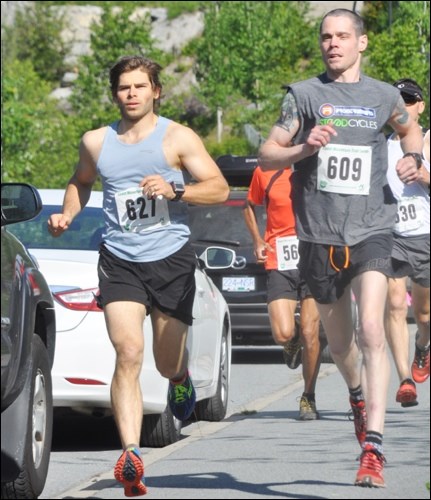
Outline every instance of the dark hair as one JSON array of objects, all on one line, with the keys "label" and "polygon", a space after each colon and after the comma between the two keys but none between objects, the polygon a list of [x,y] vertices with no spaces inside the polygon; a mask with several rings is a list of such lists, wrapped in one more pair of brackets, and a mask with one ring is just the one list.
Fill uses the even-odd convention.
[{"label": "dark hair", "polygon": [[109,73],[110,87],[113,97],[117,91],[120,77],[123,73],[132,71],[137,69],[141,69],[148,74],[149,79],[153,89],[159,89],[161,95],[162,85],[159,78],[159,75],[162,68],[159,64],[145,57],[137,55],[131,56],[124,56],[118,59],[111,68]]},{"label": "dark hair", "polygon": [[353,24],[357,37],[364,35],[365,33],[364,21],[358,14],[348,9],[339,8],[329,11],[331,12],[326,13],[322,20],[320,24],[319,33],[322,34],[322,29],[323,23],[327,17],[349,17]]}]

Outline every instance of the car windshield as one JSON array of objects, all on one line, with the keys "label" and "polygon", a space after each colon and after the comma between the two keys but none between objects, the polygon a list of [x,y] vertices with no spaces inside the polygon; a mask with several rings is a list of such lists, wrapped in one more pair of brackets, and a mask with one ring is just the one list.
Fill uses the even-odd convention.
[{"label": "car windshield", "polygon": [[[47,228],[47,222],[51,214],[61,212],[61,206],[55,205],[44,205],[40,214],[31,221],[10,225],[9,230],[20,239],[27,248],[44,249],[98,250],[104,228],[104,221],[102,208],[88,207],[78,214],[67,231],[57,238],[52,237]],[[230,244],[234,246],[252,245],[252,240],[243,217],[242,208],[244,203],[244,199],[233,199],[219,205],[204,206],[190,205],[189,209],[190,217],[191,241]],[[264,234],[266,222],[266,215],[263,207],[257,206],[256,213],[261,234]]]},{"label": "car windshield", "polygon": [[104,226],[103,212],[101,208],[87,207],[77,215],[73,222],[66,232],[60,237],[52,237],[47,228],[47,222],[51,214],[56,213],[61,213],[61,206],[55,205],[44,205],[40,214],[32,220],[24,223],[13,224],[8,227],[9,231],[19,238],[24,245],[28,248],[39,249],[60,249],[83,250],[98,250]]},{"label": "car windshield", "polygon": [[[242,210],[244,205],[244,199],[232,199],[220,205],[191,205],[189,210],[190,214],[190,221],[191,237],[192,241],[219,243],[229,244],[237,246],[253,245],[251,236],[245,223]],[[264,207],[256,206],[256,214],[260,231],[263,236],[266,224],[266,215]]]}]

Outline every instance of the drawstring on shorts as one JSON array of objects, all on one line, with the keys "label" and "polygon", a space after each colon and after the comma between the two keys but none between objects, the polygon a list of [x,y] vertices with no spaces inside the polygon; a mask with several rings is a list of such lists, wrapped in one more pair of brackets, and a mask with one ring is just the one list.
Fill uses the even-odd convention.
[{"label": "drawstring on shorts", "polygon": [[332,244],[329,249],[329,257],[330,263],[333,269],[338,272],[342,269],[346,269],[349,267],[350,263],[350,251],[348,246],[344,246],[345,258],[344,263],[341,268],[337,266],[334,262],[334,256],[335,248]]}]

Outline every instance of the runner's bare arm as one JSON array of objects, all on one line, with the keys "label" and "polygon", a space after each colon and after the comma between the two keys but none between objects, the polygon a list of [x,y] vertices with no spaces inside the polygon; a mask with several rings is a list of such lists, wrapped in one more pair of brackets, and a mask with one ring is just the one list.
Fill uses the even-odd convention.
[{"label": "runner's bare arm", "polygon": [[[398,134],[400,138],[400,143],[404,153],[416,153],[421,155],[423,148],[423,135],[420,127],[416,121],[411,118],[405,107],[404,99],[400,96],[396,107],[388,123]],[[418,180],[419,175],[418,168],[416,161],[412,156],[408,156],[399,160],[396,167],[397,173],[402,182],[409,184]]]},{"label": "runner's bare arm", "polygon": [[85,206],[90,196],[92,187],[97,177],[96,165],[103,139],[105,128],[85,133],[81,141],[79,149],[79,160],[74,173],[71,178],[66,188],[63,204],[63,210],[61,214],[52,214],[48,221],[48,229],[53,236],[60,236],[70,225],[74,218]]},{"label": "runner's bare arm", "polygon": [[274,127],[273,127],[267,140],[261,147],[259,153],[259,164],[263,170],[276,169],[283,168],[314,154],[316,151],[330,142],[332,136],[336,135],[336,131],[333,127],[328,125],[322,126],[315,126],[311,131],[305,143],[292,146],[292,142],[300,127],[300,120],[295,99],[292,93],[288,92],[283,101],[280,117]]},{"label": "runner's bare arm", "polygon": [[249,200],[247,200],[243,208],[243,214],[246,225],[252,237],[254,246],[254,252],[256,259],[258,263],[264,263],[267,259],[267,250],[271,250],[270,246],[266,244],[263,238],[260,233],[257,221],[255,209],[255,205]]},{"label": "runner's bare arm", "polygon": [[[428,164],[430,163],[430,132],[429,128],[423,139],[424,145],[423,151],[423,155]],[[423,164],[420,169],[419,176],[420,176],[420,180],[424,185],[429,186],[430,184],[430,171],[425,168],[424,164]]]},{"label": "runner's bare arm", "polygon": [[221,203],[225,201],[229,194],[229,187],[226,180],[217,165],[206,150],[199,136],[189,128],[178,124],[175,124],[171,131],[168,146],[171,145],[180,168],[186,169],[197,183],[186,185],[184,194],[182,198],[182,201],[199,204],[208,204]]},{"label": "runner's bare arm", "polygon": [[404,153],[413,152],[421,154],[423,149],[423,136],[422,131],[418,123],[414,120],[411,117],[407,111],[405,105],[404,100],[400,97],[396,107],[388,123],[398,134],[400,136],[401,144]]}]

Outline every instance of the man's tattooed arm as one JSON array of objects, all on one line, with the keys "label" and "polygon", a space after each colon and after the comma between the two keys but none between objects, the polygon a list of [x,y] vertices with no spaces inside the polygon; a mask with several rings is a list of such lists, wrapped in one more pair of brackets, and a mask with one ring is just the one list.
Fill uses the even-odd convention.
[{"label": "man's tattooed arm", "polygon": [[284,98],[279,119],[272,128],[268,138],[261,147],[259,151],[259,164],[263,170],[277,169],[289,167],[298,161],[309,155],[305,151],[307,147],[303,144],[294,145],[293,140],[300,128],[300,122],[297,104],[295,99],[292,93],[287,93]]},{"label": "man's tattooed arm", "polygon": [[405,125],[409,118],[409,115],[405,106],[405,102],[401,96],[400,97],[395,108],[392,118],[395,122],[401,125]]},{"label": "man's tattooed arm", "polygon": [[404,153],[411,152],[421,154],[423,146],[423,136],[421,127],[418,124],[409,114],[406,108],[404,101],[401,96],[400,96],[398,101],[390,118],[388,124],[394,129],[401,141],[401,146]]},{"label": "man's tattooed arm", "polygon": [[298,129],[299,121],[298,111],[295,99],[292,93],[288,92],[285,96],[282,103],[281,108],[280,117],[275,124],[290,133],[294,132]]}]

